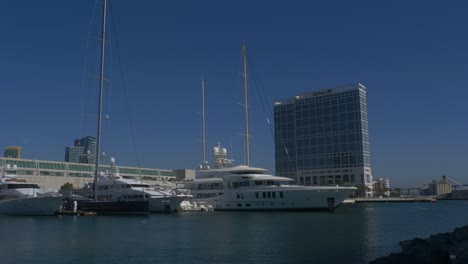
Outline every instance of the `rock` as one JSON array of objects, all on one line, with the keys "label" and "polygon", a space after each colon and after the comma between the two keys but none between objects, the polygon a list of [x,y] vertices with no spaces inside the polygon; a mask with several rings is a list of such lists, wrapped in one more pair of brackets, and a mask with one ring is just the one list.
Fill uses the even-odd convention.
[{"label": "rock", "polygon": [[379,258],[369,263],[374,264],[416,264],[420,263],[431,264],[447,264],[468,263],[468,226],[463,226],[465,227],[455,229],[454,232],[431,235],[428,239],[423,239],[417,238],[410,240],[401,241],[399,244],[402,249],[402,253],[393,253],[387,256]]}]

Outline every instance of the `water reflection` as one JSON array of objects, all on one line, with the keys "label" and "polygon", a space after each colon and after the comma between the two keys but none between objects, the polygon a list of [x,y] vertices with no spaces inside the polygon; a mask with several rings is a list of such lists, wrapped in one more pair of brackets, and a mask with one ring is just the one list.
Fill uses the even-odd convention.
[{"label": "water reflection", "polygon": [[439,202],[435,203],[407,204],[348,204],[340,206],[335,212],[225,212],[168,214],[157,214],[146,216],[114,216],[74,217],[70,216],[30,217],[0,216],[0,232],[4,242],[0,248],[3,263],[172,263],[268,263],[364,263],[399,249],[398,241],[418,237],[428,237],[431,233],[447,232],[465,224],[468,217],[468,204],[464,202]]}]

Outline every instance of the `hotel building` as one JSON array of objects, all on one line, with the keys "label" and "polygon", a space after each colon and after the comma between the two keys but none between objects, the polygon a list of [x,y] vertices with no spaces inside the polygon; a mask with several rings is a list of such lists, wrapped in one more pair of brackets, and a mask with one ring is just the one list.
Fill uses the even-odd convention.
[{"label": "hotel building", "polygon": [[359,83],[351,85],[336,87],[298,95],[291,98],[275,102],[274,109],[275,131],[275,165],[277,174],[294,179],[300,184],[309,185],[350,185],[355,186],[364,185],[368,187],[365,195],[372,195],[372,178],[370,158],[366,91],[366,87]]}]

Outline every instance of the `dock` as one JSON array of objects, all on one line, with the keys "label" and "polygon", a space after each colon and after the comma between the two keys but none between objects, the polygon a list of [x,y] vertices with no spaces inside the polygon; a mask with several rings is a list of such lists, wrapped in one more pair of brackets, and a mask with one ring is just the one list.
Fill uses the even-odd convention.
[{"label": "dock", "polygon": [[97,214],[94,212],[75,211],[63,211],[61,210],[56,212],[56,215],[64,215],[81,216],[93,216]]},{"label": "dock", "polygon": [[343,203],[406,203],[411,202],[415,203],[424,202],[436,202],[437,200],[433,198],[423,197],[402,198],[394,197],[390,197],[392,198],[350,198],[346,199]]}]

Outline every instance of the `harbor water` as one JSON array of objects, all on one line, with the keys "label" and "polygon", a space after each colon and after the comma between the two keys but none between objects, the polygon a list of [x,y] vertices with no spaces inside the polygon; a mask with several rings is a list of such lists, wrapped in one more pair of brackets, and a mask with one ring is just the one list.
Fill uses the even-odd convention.
[{"label": "harbor water", "polygon": [[155,214],[140,216],[0,216],[0,225],[2,240],[0,248],[1,263],[189,263],[367,263],[375,258],[399,251],[398,242],[416,237],[427,238],[430,234],[453,231],[454,228],[468,224],[468,201],[439,201],[430,203],[377,203],[343,204],[334,212],[191,212],[169,214]]}]

